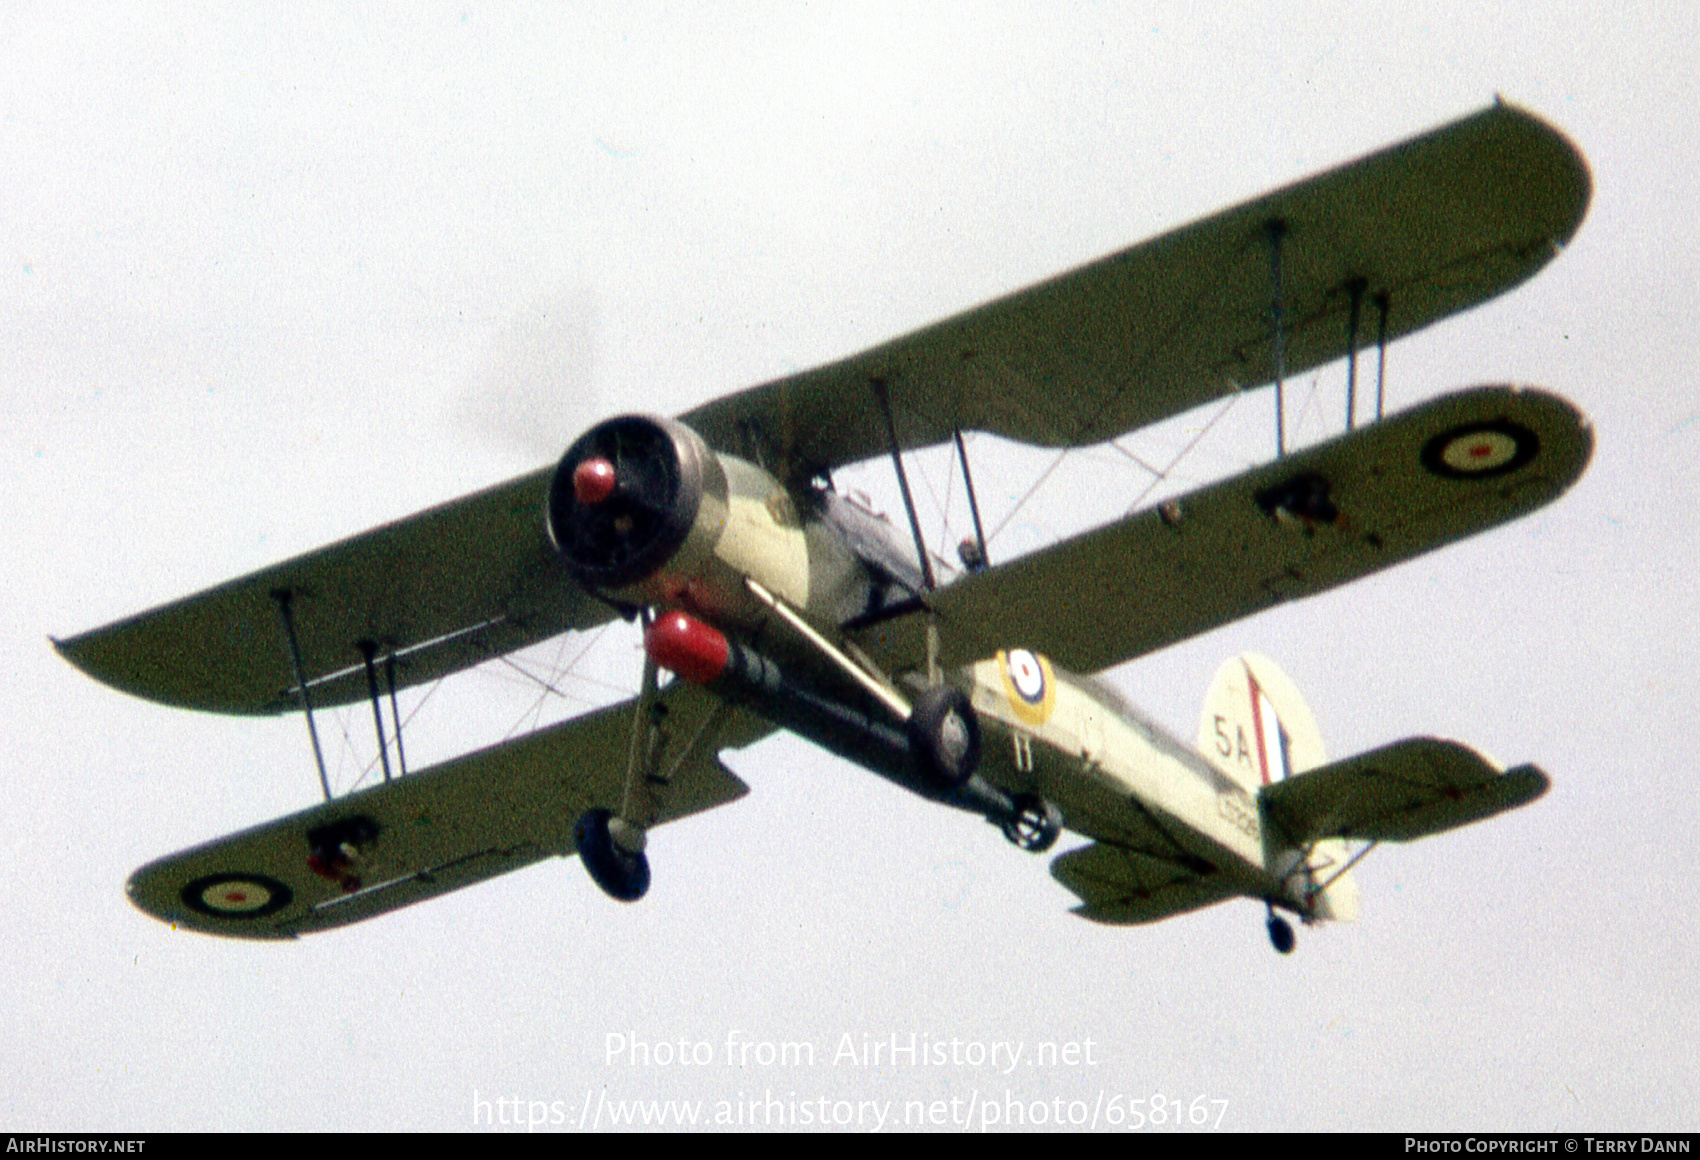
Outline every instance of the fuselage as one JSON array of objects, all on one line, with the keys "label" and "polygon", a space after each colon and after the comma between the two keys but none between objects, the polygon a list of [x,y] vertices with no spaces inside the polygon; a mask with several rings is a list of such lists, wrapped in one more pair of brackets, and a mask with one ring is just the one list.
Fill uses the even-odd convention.
[{"label": "fuselage", "polygon": [[1106,844],[1126,844],[1131,831],[1153,825],[1172,841],[1177,864],[1196,860],[1229,877],[1248,895],[1302,900],[1298,882],[1285,885],[1265,870],[1265,842],[1254,785],[1234,778],[1137,712],[1101,682],[1062,671],[1044,657],[1016,647],[963,669],[984,736],[980,770],[987,779],[1012,793],[1035,793],[1059,805],[1068,828]]},{"label": "fuselage", "polygon": [[[1256,783],[1225,771],[1155,726],[1097,680],[1068,674],[1014,640],[1005,650],[954,672],[940,672],[923,656],[909,658],[904,671],[880,673],[866,656],[847,656],[844,629],[927,604],[921,570],[887,518],[819,483],[793,492],[761,466],[708,449],[689,429],[670,421],[629,416],[592,429],[563,458],[551,507],[551,534],[582,582],[611,601],[659,618],[649,638],[651,659],[921,794],[1007,824],[1022,802],[1051,803],[1066,827],[1102,843],[1128,845],[1160,834],[1163,858],[1193,875],[1219,874],[1249,895],[1297,902],[1303,883],[1274,878],[1259,814]],[[942,782],[915,758],[919,741],[909,722],[909,702],[942,683],[963,693],[978,726],[977,770],[960,782]]]}]

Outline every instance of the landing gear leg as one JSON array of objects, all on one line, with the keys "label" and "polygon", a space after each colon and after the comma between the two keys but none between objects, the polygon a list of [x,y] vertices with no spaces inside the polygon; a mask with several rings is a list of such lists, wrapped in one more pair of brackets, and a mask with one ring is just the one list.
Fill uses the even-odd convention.
[{"label": "landing gear leg", "polygon": [[1286,920],[1275,914],[1273,906],[1269,905],[1266,925],[1270,939],[1275,949],[1282,955],[1292,954],[1295,944],[1295,936],[1292,928]]},{"label": "landing gear leg", "polygon": [[586,870],[601,889],[614,899],[628,903],[642,898],[650,885],[650,870],[645,852],[645,824],[653,820],[657,773],[665,741],[663,726],[665,706],[658,703],[658,675],[656,661],[646,656],[640,694],[634,710],[626,776],[618,815],[605,808],[594,808],[581,815],[575,826],[575,843]]},{"label": "landing gear leg", "polygon": [[641,844],[643,835],[613,818],[609,809],[597,808],[582,814],[575,827],[575,842],[582,861],[591,877],[603,891],[616,900],[630,902],[643,898],[650,884],[650,871],[646,855],[641,848],[629,849],[621,840],[635,838]]}]

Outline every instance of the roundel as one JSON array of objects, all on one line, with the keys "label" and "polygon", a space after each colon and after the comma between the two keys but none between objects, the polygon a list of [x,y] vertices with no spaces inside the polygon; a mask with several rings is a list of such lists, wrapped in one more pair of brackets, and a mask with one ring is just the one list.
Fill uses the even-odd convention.
[{"label": "roundel", "polygon": [[256,919],[275,913],[288,905],[294,896],[288,886],[267,876],[246,874],[217,874],[196,879],[185,886],[180,896],[184,904],[192,911],[210,917],[234,919]]},{"label": "roundel", "polygon": [[997,654],[1007,699],[1017,718],[1025,723],[1039,725],[1049,719],[1055,704],[1055,688],[1050,664],[1045,658],[1027,649],[1013,649]]},{"label": "roundel", "polygon": [[1436,475],[1453,479],[1489,478],[1514,471],[1532,461],[1539,451],[1539,440],[1535,433],[1522,425],[1502,419],[1468,424],[1448,429],[1431,438],[1422,450],[1421,459],[1425,467]]}]

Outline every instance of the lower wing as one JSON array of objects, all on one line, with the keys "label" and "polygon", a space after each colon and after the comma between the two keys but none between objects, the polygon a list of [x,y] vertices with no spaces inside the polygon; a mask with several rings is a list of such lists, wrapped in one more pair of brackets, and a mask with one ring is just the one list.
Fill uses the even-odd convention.
[{"label": "lower wing", "polygon": [[[1580,476],[1592,453],[1592,434],[1586,419],[1569,403],[1542,390],[1480,386],[1446,396],[997,567],[964,577],[926,597],[942,633],[941,664],[961,665],[1015,645],[1032,649],[1073,671],[1091,674],[1288,600],[1319,593],[1521,516],[1556,498]],[[899,669],[926,655],[927,609],[907,609],[900,615],[856,628],[856,640],[882,663]]]},{"label": "lower wing", "polygon": [[[585,810],[620,806],[636,701],[628,701],[156,861],[135,872],[127,888],[137,907],[172,924],[221,935],[260,939],[282,938],[337,927],[421,901],[574,849],[572,825]],[[748,788],[718,762],[717,751],[752,744],[772,728],[698,689],[677,682],[662,694],[669,734],[679,748],[663,768],[671,780],[655,822],[672,820],[735,800]]]}]

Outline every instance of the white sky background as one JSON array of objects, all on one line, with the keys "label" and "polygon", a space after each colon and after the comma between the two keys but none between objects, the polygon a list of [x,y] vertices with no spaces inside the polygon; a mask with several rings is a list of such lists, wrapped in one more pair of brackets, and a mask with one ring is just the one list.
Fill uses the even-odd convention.
[{"label": "white sky background", "polygon": [[[1700,398],[1695,386],[1697,19],[1685,6],[1526,5],[1497,18],[1452,5],[943,8],[840,8],[212,8],[11,6],[0,17],[0,386],[5,474],[0,889],[9,984],[0,1000],[0,1118],[7,1128],[469,1128],[476,1096],[559,1102],[572,1117],[594,1095],[856,1100],[1224,1099],[1226,1128],[1694,1128],[1700,1087],[1694,773]],[[1273,655],[1300,685],[1338,756],[1418,732],[1454,736],[1551,772],[1554,790],[1532,808],[1364,862],[1362,922],[1301,931],[1296,955],[1273,954],[1257,906],[1240,901],[1147,928],[1100,928],[1067,913],[1073,897],[990,828],[783,739],[735,757],[751,798],[654,835],[655,888],[639,906],[610,903],[573,862],[554,862],[356,927],[278,946],[177,933],[130,908],[121,886],[143,861],[313,803],[318,789],[300,719],[245,721],[159,708],[99,686],[56,657],[45,638],[80,631],[540,465],[592,420],[623,409],[669,411],[844,354],[1487,105],[1497,90],[1567,131],[1591,161],[1595,198],[1573,246],[1525,288],[1390,350],[1391,406],[1482,381],[1533,381],[1574,399],[1597,423],[1594,464],[1573,492],[1532,518],[1332,594],[1250,619],[1116,671],[1117,686],[1187,739],[1215,664],[1243,648]],[[841,1036],[1094,1043],[1095,1065],[1051,1070],[832,1066]],[[1147,482],[1125,459],[1080,457],[993,547],[994,558],[1116,514]],[[509,680],[477,674],[427,710],[419,751],[439,756],[502,736],[530,702]],[[1186,469],[1193,483],[1269,456],[1268,393],[1246,398]],[[715,1044],[709,1068],[606,1066],[607,1035]],[[718,1054],[734,1029],[749,1039],[813,1043],[816,1067],[736,1070]],[[1032,462],[989,447],[975,471],[993,523],[1032,480]],[[1337,430],[1344,371],[1319,374],[1304,440]],[[635,687],[633,641],[613,633],[588,672]]]}]

